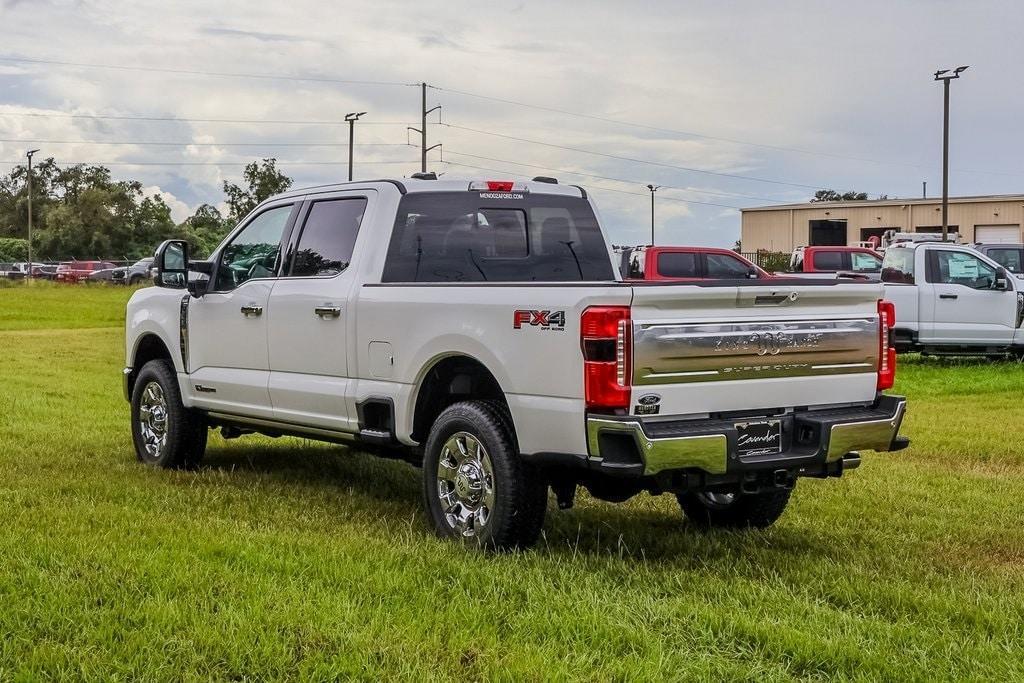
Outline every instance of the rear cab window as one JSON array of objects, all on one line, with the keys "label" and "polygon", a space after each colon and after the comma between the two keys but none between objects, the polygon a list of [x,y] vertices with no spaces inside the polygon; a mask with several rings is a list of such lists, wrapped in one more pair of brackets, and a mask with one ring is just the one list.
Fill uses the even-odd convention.
[{"label": "rear cab window", "polygon": [[384,283],[419,282],[523,282],[606,281],[615,280],[613,265],[603,236],[589,202],[579,197],[542,193],[456,191],[410,193],[403,196],[399,205],[382,277]]},{"label": "rear cab window", "polygon": [[839,251],[816,251],[811,254],[811,265],[814,270],[821,271],[838,271],[843,270],[847,267],[844,263],[844,253]]},{"label": "rear cab window", "polygon": [[881,281],[896,284],[914,284],[915,256],[914,250],[908,248],[890,247],[885,253],[882,264]]},{"label": "rear cab window", "polygon": [[699,255],[693,252],[661,252],[657,258],[657,268],[658,274],[664,277],[687,278],[700,278]]}]

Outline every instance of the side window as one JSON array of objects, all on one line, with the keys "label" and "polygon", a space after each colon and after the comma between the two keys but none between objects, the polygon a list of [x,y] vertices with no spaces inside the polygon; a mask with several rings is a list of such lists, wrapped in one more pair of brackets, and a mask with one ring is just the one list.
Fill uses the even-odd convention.
[{"label": "side window", "polygon": [[312,204],[300,235],[290,271],[290,276],[333,276],[345,270],[349,264],[360,225],[368,201],[363,198],[318,201]]},{"label": "side window", "polygon": [[727,255],[722,254],[708,253],[706,257],[707,277],[711,279],[742,279],[747,277],[750,269],[747,265],[738,259]]},{"label": "side window", "polygon": [[881,281],[896,284],[914,284],[914,266],[915,252],[910,248],[887,248],[882,262]]},{"label": "side window", "polygon": [[995,279],[995,269],[974,256],[963,252],[939,251],[934,254],[936,268],[935,281],[939,283],[963,285],[975,289],[987,289],[992,287]]},{"label": "side window", "polygon": [[851,255],[851,269],[855,272],[879,272],[881,265],[881,260],[872,254],[861,252],[853,252]]},{"label": "side window", "polygon": [[698,254],[690,252],[666,252],[658,255],[657,264],[658,275],[667,277],[690,278],[699,278]]},{"label": "side window", "polygon": [[258,215],[222,249],[217,265],[215,291],[230,291],[249,279],[275,276],[280,256],[281,242],[284,230],[293,207],[289,205],[270,209]]},{"label": "side window", "polygon": [[1022,268],[1022,251],[1018,249],[1010,249],[993,249],[987,252],[988,256],[1011,272],[1016,274],[1024,272]]},{"label": "side window", "polygon": [[838,271],[844,269],[843,259],[844,253],[836,251],[819,251],[812,254],[813,261],[812,265],[815,270],[824,271]]},{"label": "side window", "polygon": [[629,260],[629,265],[626,273],[622,274],[627,278],[634,279],[644,279],[645,257],[646,252],[639,250],[634,250],[631,254]]}]

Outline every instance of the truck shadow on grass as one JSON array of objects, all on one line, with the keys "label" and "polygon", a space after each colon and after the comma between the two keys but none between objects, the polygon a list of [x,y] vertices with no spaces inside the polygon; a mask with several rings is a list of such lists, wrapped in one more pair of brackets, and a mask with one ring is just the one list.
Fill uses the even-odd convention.
[{"label": "truck shadow on grass", "polygon": [[[746,558],[761,551],[797,557],[808,555],[840,561],[843,553],[825,537],[786,527],[785,518],[772,530],[702,531],[687,523],[671,493],[656,498],[642,493],[627,504],[613,504],[591,498],[581,486],[574,509],[561,511],[550,496],[543,533],[533,552],[556,556],[617,556],[677,562],[702,566],[709,561]],[[340,496],[346,505],[395,520],[395,527],[414,518],[413,531],[426,539],[435,538],[422,507],[421,470],[403,461],[381,459],[343,446],[332,447],[289,439],[278,444],[238,446],[210,443],[201,471],[215,471],[228,477],[210,485],[228,485],[232,479],[240,485],[272,489],[301,506],[307,506],[329,516]]]}]

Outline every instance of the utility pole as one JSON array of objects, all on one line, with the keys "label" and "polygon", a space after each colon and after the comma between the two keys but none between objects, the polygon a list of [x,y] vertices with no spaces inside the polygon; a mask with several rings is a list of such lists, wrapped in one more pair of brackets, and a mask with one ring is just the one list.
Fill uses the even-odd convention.
[{"label": "utility pole", "polygon": [[949,126],[949,96],[951,80],[959,78],[961,73],[966,70],[969,66],[960,66],[953,70],[940,70],[935,73],[935,81],[943,81],[944,91],[943,143],[943,173],[942,180],[943,184],[942,197],[942,242],[948,241],[948,168]]},{"label": "utility pole", "polygon": [[655,245],[655,192],[663,186],[657,186],[657,185],[650,184],[647,186],[651,193],[651,245]]},{"label": "utility pole", "polygon": [[348,152],[349,156],[348,163],[348,180],[353,181],[353,158],[354,136],[354,124],[362,116],[366,114],[366,112],[360,112],[358,113],[350,113],[346,114],[344,120],[349,123],[349,139]]},{"label": "utility pole", "polygon": [[410,126],[406,129],[420,134],[421,138],[421,172],[425,173],[427,170],[427,153],[431,150],[442,146],[440,143],[429,147],[427,145],[427,115],[442,108],[440,104],[428,110],[426,97],[427,85],[424,81],[420,85],[421,89],[421,128],[418,129]]},{"label": "utility pole", "polygon": [[28,163],[27,186],[28,208],[27,206],[28,220],[28,247],[27,251],[28,263],[26,277],[26,282],[30,283],[31,281],[33,267],[32,252],[32,157],[40,149],[36,149],[26,152]]}]

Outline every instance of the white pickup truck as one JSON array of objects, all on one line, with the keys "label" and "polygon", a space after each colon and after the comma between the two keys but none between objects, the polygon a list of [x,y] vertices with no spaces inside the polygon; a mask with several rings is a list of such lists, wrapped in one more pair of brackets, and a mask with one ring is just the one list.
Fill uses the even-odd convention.
[{"label": "white pickup truck", "polygon": [[888,248],[885,252],[882,269],[885,297],[895,305],[895,345],[899,352],[915,351],[929,354],[1024,355],[1024,280],[1014,277],[994,260],[970,247],[947,242],[906,242]]},{"label": "white pickup truck", "polygon": [[162,467],[195,467],[204,452],[209,427],[229,438],[253,432],[358,444],[360,449],[401,455],[422,468],[425,507],[439,534],[494,548],[529,547],[539,536],[551,488],[561,507],[571,506],[578,485],[604,500],[622,501],[640,492],[673,493],[697,526],[768,526],[781,515],[798,477],[836,477],[860,463],[859,450],[896,451],[909,443],[899,432],[906,400],[881,393],[893,384],[896,357],[890,343],[891,312],[878,284],[744,279],[675,284],[622,282],[586,191],[540,178],[531,182],[407,179],[359,182],[293,191],[265,201],[240,223],[206,261],[190,261],[186,243],[168,240],[156,251],[156,287],[138,290],[128,302],[124,385],[138,459]]}]

